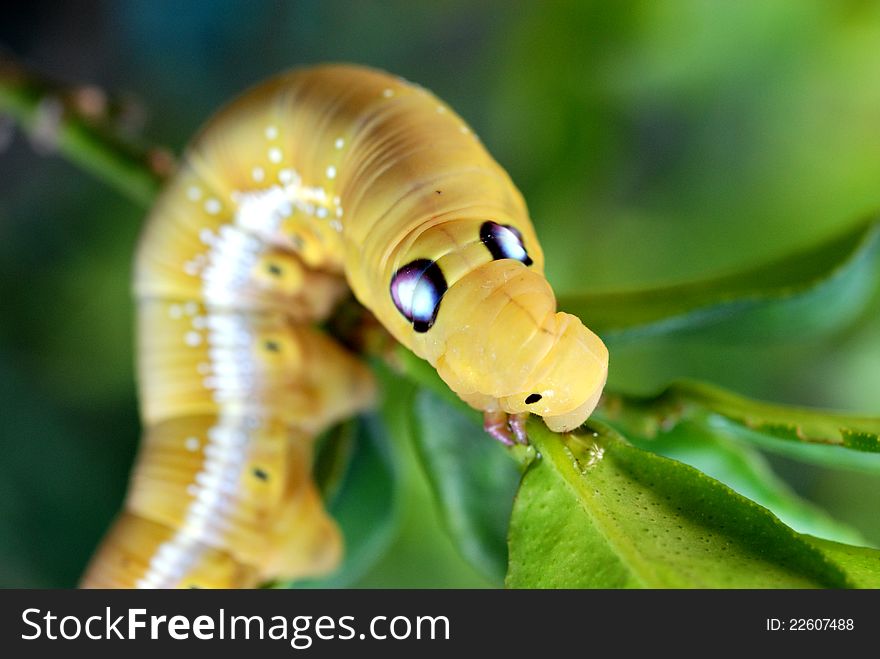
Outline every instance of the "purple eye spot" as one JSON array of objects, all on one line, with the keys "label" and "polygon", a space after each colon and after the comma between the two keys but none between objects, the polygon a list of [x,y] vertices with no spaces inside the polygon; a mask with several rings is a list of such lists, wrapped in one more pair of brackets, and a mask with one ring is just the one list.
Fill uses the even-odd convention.
[{"label": "purple eye spot", "polygon": [[486,246],[494,260],[505,259],[511,259],[519,261],[528,266],[533,263],[524,246],[521,233],[514,227],[507,225],[501,225],[492,221],[485,221],[480,228],[480,239]]},{"label": "purple eye spot", "polygon": [[418,259],[398,269],[392,277],[390,284],[390,293],[397,310],[412,324],[415,331],[420,333],[427,332],[433,325],[439,309],[440,300],[447,290],[447,285],[441,270],[436,262],[425,259]]}]

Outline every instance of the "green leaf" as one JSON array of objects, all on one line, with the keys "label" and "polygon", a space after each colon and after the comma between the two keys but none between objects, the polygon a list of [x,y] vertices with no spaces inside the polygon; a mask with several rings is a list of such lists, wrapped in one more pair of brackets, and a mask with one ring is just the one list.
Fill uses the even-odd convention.
[{"label": "green leaf", "polygon": [[[287,586],[325,588],[344,587],[356,581],[384,552],[391,540],[398,521],[396,474],[387,442],[387,433],[380,417],[374,414],[358,418],[354,423],[351,432],[352,443],[345,450],[351,451],[344,477],[326,501],[329,512],[338,523],[343,533],[345,548],[343,564],[336,572],[325,578],[296,582]],[[331,450],[336,453],[341,440],[333,439]],[[319,483],[325,484],[329,481],[324,477]],[[338,437],[345,437],[344,431]]]},{"label": "green leaf", "polygon": [[736,424],[758,433],[790,441],[836,445],[858,451],[880,453],[880,418],[841,414],[823,410],[808,409],[762,402],[742,397],[712,385],[693,382],[681,382],[670,387],[672,395],[685,404],[695,404]]},{"label": "green leaf", "polygon": [[763,455],[751,445],[717,432],[712,432],[695,423],[683,423],[651,440],[630,440],[639,448],[682,462],[723,483],[738,493],[768,509],[784,523],[796,531],[851,544],[866,544],[864,537],[856,530],[836,520],[820,508],[798,496],[790,486],[775,474]]},{"label": "green leaf", "polygon": [[491,581],[502,584],[507,567],[507,551],[506,540],[508,521],[520,475],[517,465],[500,443],[491,439],[482,429],[478,414],[472,410],[465,413],[426,389],[417,393],[412,419],[413,435],[446,529],[465,559]]},{"label": "green leaf", "polygon": [[[657,397],[643,399],[607,394],[596,416],[619,426],[643,448],[693,465],[706,475],[665,459],[662,463],[676,473],[684,469],[688,477],[708,484],[712,492],[722,491],[735,505],[764,521],[774,520],[777,551],[790,541],[794,551],[808,554],[821,540],[789,530],[756,503],[767,508],[799,531],[848,542],[863,543],[860,534],[799,497],[771,471],[762,456],[749,446],[773,444],[777,450],[788,448],[797,458],[814,451],[817,463],[868,468],[874,463],[880,468],[880,456],[829,445],[784,441],[748,430],[754,437],[746,444],[726,426],[732,425],[743,433],[747,428],[710,409],[711,401],[719,401],[719,409],[734,417],[753,402],[712,386],[679,382]],[[641,585],[587,515],[568,487],[558,487],[559,474],[549,475],[546,489],[522,485],[513,515],[509,537],[511,560],[507,584],[515,588],[549,585],[543,558],[530,566],[517,557],[533,549],[539,557],[542,552],[559,561],[559,573],[566,576],[558,585],[565,587],[629,587]],[[426,427],[438,418],[460,418],[464,430],[459,432],[456,450],[454,433],[445,438],[453,463],[458,449],[462,459],[455,467],[455,473],[478,470],[475,455],[467,453],[479,431],[478,415],[464,405],[423,361],[402,350],[400,355],[406,374],[436,394],[419,394],[430,400],[418,404],[425,409],[417,416]],[[831,557],[848,585],[865,586],[868,581],[873,550],[829,543],[839,551]],[[854,427],[874,420],[758,403],[756,408],[785,420],[792,411],[829,429],[842,420]],[[431,449],[421,437],[417,438],[434,490],[451,486],[443,482],[448,463],[430,456]],[[439,496],[439,503],[447,521],[457,515],[467,520],[479,506],[468,506],[466,498]],[[552,524],[545,519],[529,539],[524,525],[535,523],[535,517],[522,514],[525,507],[553,511]],[[841,557],[844,552],[862,558],[863,572],[857,575]],[[529,424],[532,437],[553,436],[538,419]],[[725,489],[705,475],[719,479],[743,497]],[[778,577],[779,568],[773,568],[765,579],[769,582]],[[479,515],[466,523],[479,528]],[[691,587],[702,587],[702,574]],[[429,432],[443,436],[442,429],[433,428]],[[540,479],[530,469],[527,479]],[[496,501],[503,487],[489,497]],[[566,555],[566,547],[578,548]],[[606,429],[598,439],[613,432]],[[585,561],[592,569],[582,570]],[[757,578],[763,588],[765,578]],[[454,539],[462,546],[460,535]]]},{"label": "green leaf", "polygon": [[411,398],[412,385],[396,377],[380,364],[373,364],[379,390],[384,394],[375,412],[363,415],[332,430],[321,440],[315,462],[314,473],[329,512],[338,523],[343,533],[345,552],[342,566],[335,573],[323,578],[285,584],[294,587],[335,588],[349,586],[358,580],[381,558],[392,542],[401,522],[400,469],[391,439],[400,426],[401,411]]},{"label": "green leaf", "polygon": [[880,418],[843,414],[821,410],[801,408],[752,400],[705,383],[683,381],[672,384],[659,395],[649,398],[633,398],[610,393],[605,396],[599,411],[600,416],[622,430],[628,436],[650,439],[686,421],[701,425],[708,433],[735,436],[768,450],[783,453],[792,457],[831,466],[847,467],[877,473],[880,465]]},{"label": "green leaf", "polygon": [[817,548],[829,559],[841,567],[846,573],[851,582],[860,588],[880,589],[880,550],[850,545],[804,535],[804,539]]},{"label": "green leaf", "polygon": [[607,342],[613,344],[628,340],[690,331],[710,327],[723,335],[740,340],[779,338],[817,334],[844,326],[860,314],[877,286],[880,243],[880,222],[873,219],[814,247],[742,272],[705,280],[633,291],[586,294],[560,297],[558,307],[578,316]]},{"label": "green leaf", "polygon": [[436,507],[434,494],[417,452],[411,421],[417,390],[410,381],[381,363],[375,362],[375,370],[380,379],[383,398],[382,417],[386,424],[398,474],[401,522],[387,553],[356,586],[361,587],[386,587],[389,583],[394,587],[447,587],[480,588],[492,585],[467,562],[463,559],[444,528]]},{"label": "green leaf", "polygon": [[877,476],[880,472],[880,454],[855,451],[839,446],[824,444],[815,444],[791,441],[782,441],[774,436],[755,432],[721,417],[710,418],[712,433],[726,433],[730,436],[749,443],[765,452],[777,454],[788,458],[826,468],[844,469]]},{"label": "green leaf", "polygon": [[325,503],[334,501],[344,484],[356,448],[357,434],[359,427],[357,419],[350,419],[335,426],[318,439],[316,445],[313,472],[315,483]]},{"label": "green leaf", "polygon": [[556,435],[539,423],[531,422],[528,432],[540,456],[527,470],[516,499],[509,534],[510,565],[506,584],[511,587],[684,588],[852,587],[857,584],[835,562],[764,509],[689,466],[634,448],[608,427],[597,424],[578,435]]}]

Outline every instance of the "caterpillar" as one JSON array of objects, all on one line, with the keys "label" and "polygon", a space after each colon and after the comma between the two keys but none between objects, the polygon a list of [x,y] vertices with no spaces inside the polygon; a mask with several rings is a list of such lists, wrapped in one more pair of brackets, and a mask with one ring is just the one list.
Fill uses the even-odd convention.
[{"label": "caterpillar", "polygon": [[138,377],[144,434],[123,511],[105,537],[82,578],[83,587],[251,587],[269,579],[317,576],[335,568],[342,554],[340,531],[324,510],[310,474],[313,437],[332,424],[372,405],[376,395],[373,377],[360,360],[317,328],[349,290],[398,341],[434,366],[443,380],[469,405],[484,412],[486,431],[505,442],[525,441],[524,419],[530,412],[543,417],[548,428],[562,433],[582,424],[595,407],[607,378],[608,354],[603,342],[573,316],[556,311],[555,295],[543,274],[543,255],[520,192],[453,109],[421,87],[376,70],[348,65],[325,65],[284,73],[247,91],[212,118],[193,141],[149,214],[137,249],[133,289],[137,300]]}]

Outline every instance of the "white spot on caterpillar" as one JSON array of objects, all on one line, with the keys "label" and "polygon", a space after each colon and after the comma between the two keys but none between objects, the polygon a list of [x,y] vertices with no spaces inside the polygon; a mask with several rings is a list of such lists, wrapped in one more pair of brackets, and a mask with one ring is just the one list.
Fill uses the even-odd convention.
[{"label": "white spot on caterpillar", "polygon": [[270,140],[275,140],[278,136],[278,131],[277,127],[273,125],[270,125],[265,128],[265,137]]},{"label": "white spot on caterpillar", "polygon": [[466,134],[470,132],[470,129],[465,125],[461,125],[459,129],[461,133]]},{"label": "white spot on caterpillar", "polygon": [[204,228],[200,231],[199,235],[201,242],[207,245],[211,245],[215,241],[215,237],[213,232],[210,229]]},{"label": "white spot on caterpillar", "polygon": [[344,138],[340,137],[339,137],[335,140],[334,145],[337,150],[341,150],[344,146],[345,142]]},{"label": "white spot on caterpillar", "polygon": [[278,176],[280,182],[286,184],[292,182],[294,178],[294,172],[288,168],[284,168],[279,171]]},{"label": "white spot on caterpillar", "polygon": [[169,316],[173,319],[177,319],[181,318],[183,314],[183,310],[181,306],[176,304],[174,304],[169,307]]},{"label": "white spot on caterpillar", "polygon": [[271,147],[268,151],[267,155],[269,160],[273,163],[277,164],[281,162],[283,158],[283,154],[280,148],[276,147]]},{"label": "white spot on caterpillar", "polygon": [[327,167],[326,172],[326,176],[330,179],[334,179],[336,176],[337,171],[335,166],[331,165]]},{"label": "white spot on caterpillar", "polygon": [[198,311],[198,305],[195,301],[190,301],[185,303],[184,310],[187,315],[192,316],[196,315]]},{"label": "white spot on caterpillar", "polygon": [[[243,193],[241,202],[236,211],[235,224],[261,237],[268,237],[275,240],[285,218],[289,217],[297,211],[310,215],[321,213],[322,218],[331,210],[319,211],[321,207],[329,206],[327,190],[319,186],[314,187],[303,185],[300,175],[292,169],[292,181],[283,185],[273,185],[264,189]],[[292,235],[289,239],[296,250],[302,247],[301,240]],[[297,231],[296,227],[285,228],[285,234]]]},{"label": "white spot on caterpillar", "polygon": [[436,112],[439,114],[442,114],[446,112],[446,108],[444,106],[440,105],[439,104],[436,108]]},{"label": "white spot on caterpillar", "polygon": [[387,98],[391,98],[394,94],[394,91],[389,88],[385,88],[382,93],[383,97]]},{"label": "white spot on caterpillar", "polygon": [[189,331],[185,336],[185,341],[188,346],[195,347],[201,344],[202,340],[201,336],[198,332],[194,331]]},{"label": "white spot on caterpillar", "polygon": [[239,206],[235,222],[240,226],[253,231],[260,235],[271,234],[277,231],[281,218],[278,208],[282,195],[278,195],[282,189],[276,185],[264,191],[259,191],[247,193]]},{"label": "white spot on caterpillar", "polygon": [[200,441],[197,437],[191,436],[186,439],[184,443],[186,449],[191,452],[195,452],[199,450],[200,445]]},{"label": "white spot on caterpillar", "polygon": [[341,222],[337,220],[331,220],[329,223],[330,227],[337,231],[337,232],[341,232],[343,227]]},{"label": "white spot on caterpillar", "polygon": [[316,209],[316,216],[319,218],[323,218],[327,217],[328,213],[327,207],[321,206]]},{"label": "white spot on caterpillar", "polygon": [[340,206],[336,208],[336,215],[339,219],[340,218],[343,216],[343,208]]},{"label": "white spot on caterpillar", "polygon": [[215,215],[219,213],[222,208],[222,204],[217,198],[211,197],[204,202],[204,209],[208,214]]},{"label": "white spot on caterpillar", "polygon": [[200,188],[196,186],[190,186],[187,191],[187,195],[188,199],[194,202],[199,200],[202,196],[202,192]]},{"label": "white spot on caterpillar", "polygon": [[203,316],[195,316],[192,320],[192,324],[194,328],[198,329],[202,329],[206,328],[207,324],[207,319]]},{"label": "white spot on caterpillar", "polygon": [[265,177],[265,173],[262,167],[257,166],[252,169],[251,176],[255,182],[262,182]]}]

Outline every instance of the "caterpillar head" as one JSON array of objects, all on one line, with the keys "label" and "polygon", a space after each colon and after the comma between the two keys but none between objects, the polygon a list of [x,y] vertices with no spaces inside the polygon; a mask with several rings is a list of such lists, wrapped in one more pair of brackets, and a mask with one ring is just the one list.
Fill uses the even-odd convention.
[{"label": "caterpillar head", "polygon": [[499,399],[501,409],[509,413],[529,412],[541,416],[550,429],[557,432],[566,432],[579,426],[588,418],[598,403],[607,378],[608,352],[601,339],[583,325],[579,319],[569,314],[559,312],[554,315],[550,330],[556,339],[546,356],[537,364],[525,387],[515,393]]},{"label": "caterpillar head", "polygon": [[417,351],[435,364],[439,374],[456,393],[472,406],[485,410],[500,410],[512,414],[528,412],[542,416],[550,429],[559,432],[568,431],[582,424],[596,407],[607,377],[608,351],[603,342],[574,316],[556,311],[555,297],[545,277],[521,262],[502,258],[480,266],[450,286],[443,297],[441,308],[430,330],[420,335]]}]

